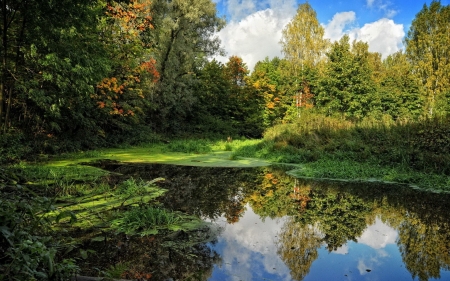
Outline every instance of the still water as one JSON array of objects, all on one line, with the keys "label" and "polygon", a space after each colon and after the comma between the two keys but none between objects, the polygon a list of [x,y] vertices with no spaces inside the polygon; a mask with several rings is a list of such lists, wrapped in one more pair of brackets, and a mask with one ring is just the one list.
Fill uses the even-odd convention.
[{"label": "still water", "polygon": [[383,185],[375,183],[351,183],[303,180],[291,177],[281,168],[259,168],[255,169],[231,168],[207,168],[159,165],[117,165],[103,167],[129,176],[151,179],[161,177],[167,179],[159,184],[170,191],[160,200],[164,207],[199,216],[209,223],[209,229],[191,233],[182,232],[162,237],[133,238],[127,237],[127,249],[115,254],[115,258],[109,260],[114,263],[130,261],[134,264],[141,263],[155,280],[450,280],[450,219],[449,215],[450,196],[446,194],[433,194],[393,185]]}]

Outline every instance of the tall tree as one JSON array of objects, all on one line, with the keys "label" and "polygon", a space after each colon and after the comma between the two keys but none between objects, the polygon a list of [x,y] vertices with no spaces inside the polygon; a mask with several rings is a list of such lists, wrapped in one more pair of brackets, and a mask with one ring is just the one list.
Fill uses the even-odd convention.
[{"label": "tall tree", "polygon": [[191,109],[195,101],[193,91],[196,80],[194,71],[203,65],[205,58],[220,51],[219,39],[214,34],[224,26],[225,22],[216,15],[216,4],[209,0],[156,0],[153,5],[156,36],[156,54],[160,76],[160,80],[154,92],[152,100],[157,106],[153,112],[151,123],[163,130],[178,131],[182,130],[186,115]]},{"label": "tall tree", "polygon": [[66,123],[65,128],[70,129],[82,123],[84,118],[83,113],[77,111],[89,107],[89,100],[95,85],[108,70],[109,64],[106,58],[104,49],[98,38],[98,19],[101,15],[100,5],[96,2],[84,0],[68,1],[48,1],[2,1],[1,21],[2,41],[1,55],[3,59],[1,81],[1,89],[2,109],[6,103],[6,111],[2,111],[3,125],[6,129],[14,120],[16,128],[23,128],[28,132],[49,134],[64,130],[62,124]]},{"label": "tall tree", "polygon": [[420,85],[420,81],[414,73],[413,67],[403,52],[397,52],[387,57],[383,62],[378,91],[380,92],[381,106],[381,113],[391,115],[394,119],[403,118],[418,118],[423,112],[423,99],[422,88]]},{"label": "tall tree", "polygon": [[327,45],[327,41],[324,37],[324,28],[322,27],[317,19],[316,13],[309,3],[306,3],[299,5],[295,16],[282,31],[282,41],[281,39],[282,50],[286,59],[292,63],[292,74],[299,75],[303,67],[311,68],[317,65],[320,60],[324,58],[325,52]]},{"label": "tall tree", "polygon": [[227,78],[231,85],[230,92],[230,101],[233,106],[233,109],[230,113],[229,118],[235,127],[239,128],[239,134],[249,137],[257,137],[261,136],[263,129],[262,109],[263,107],[263,98],[259,91],[257,91],[249,80],[249,71],[246,65],[240,57],[236,56],[231,56],[225,66],[224,71]]},{"label": "tall tree", "polygon": [[105,14],[107,22],[102,28],[103,33],[102,40],[107,47],[109,59],[112,63],[111,70],[108,77],[103,78],[101,82],[97,84],[95,93],[91,96],[96,102],[99,109],[104,115],[102,127],[113,129],[119,128],[130,122],[136,123],[142,120],[144,116],[150,90],[158,80],[159,74],[156,69],[156,62],[154,58],[154,44],[152,36],[154,32],[151,4],[148,0],[133,0],[125,2],[116,2],[112,1],[107,4]]},{"label": "tall tree", "polygon": [[[294,97],[295,101],[294,103],[298,109],[307,105],[306,101],[312,97],[312,92],[310,87],[311,81],[307,81],[312,71],[319,71],[325,57],[325,52],[328,44],[328,40],[324,39],[324,29],[317,19],[316,13],[309,3],[299,5],[296,15],[287,26],[283,29],[281,43],[283,52],[289,64],[288,70],[290,76],[295,77],[291,87],[291,93]],[[309,96],[306,100],[305,96]]]},{"label": "tall tree", "polygon": [[422,9],[416,16],[405,39],[406,47],[406,54],[414,67],[415,73],[419,76],[426,95],[426,102],[425,106],[426,114],[432,116],[441,110],[436,106],[445,100],[450,88],[450,24],[450,6],[442,6],[440,1],[433,0],[429,7],[425,4]]}]

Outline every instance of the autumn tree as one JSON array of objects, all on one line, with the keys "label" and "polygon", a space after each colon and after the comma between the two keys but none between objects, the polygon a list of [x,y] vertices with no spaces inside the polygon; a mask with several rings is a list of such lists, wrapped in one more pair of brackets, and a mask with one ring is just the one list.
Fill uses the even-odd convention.
[{"label": "autumn tree", "polygon": [[298,6],[297,13],[288,25],[283,29],[281,42],[282,50],[289,64],[289,75],[296,78],[291,87],[291,91],[294,96],[294,102],[297,107],[302,107],[313,104],[309,101],[313,96],[310,85],[311,83],[311,73],[308,76],[305,72],[319,71],[325,57],[325,52],[328,44],[327,40],[323,38],[324,34],[324,29],[317,19],[316,13],[309,3],[305,3]]},{"label": "autumn tree", "polygon": [[103,34],[102,40],[108,48],[108,54],[113,63],[110,75],[97,84],[95,92],[92,96],[101,111],[105,114],[103,127],[122,128],[127,122],[138,123],[143,121],[148,102],[150,92],[159,78],[159,74],[156,69],[156,61],[153,55],[153,46],[152,35],[154,31],[151,6],[151,2],[146,0],[133,0],[126,2],[109,2],[105,7],[106,25],[102,26]]},{"label": "autumn tree", "polygon": [[248,77],[249,71],[244,61],[239,56],[231,56],[225,66],[224,70],[225,76],[231,84],[230,93],[230,101],[233,108],[228,117],[233,126],[239,128],[239,134],[249,137],[260,137],[263,131],[263,121],[262,117],[263,99],[262,95],[254,88]]},{"label": "autumn tree", "polygon": [[450,19],[450,6],[442,6],[440,2],[433,0],[428,7],[425,3],[422,9],[416,16],[405,39],[407,57],[411,62],[414,67],[414,72],[420,79],[426,98],[425,109],[427,116],[432,116],[437,113],[442,113],[441,106],[449,102],[446,96],[450,90],[450,27],[449,23]]}]

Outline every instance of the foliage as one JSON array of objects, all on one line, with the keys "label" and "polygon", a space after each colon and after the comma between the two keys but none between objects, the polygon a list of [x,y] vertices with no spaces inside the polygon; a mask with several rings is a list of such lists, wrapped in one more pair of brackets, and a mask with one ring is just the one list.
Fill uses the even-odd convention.
[{"label": "foliage", "polygon": [[323,78],[320,87],[320,91],[316,99],[316,103],[326,115],[343,115],[348,118],[352,118],[361,119],[369,114],[373,108],[372,108],[376,102],[376,96],[374,96],[375,86],[371,79],[371,73],[368,62],[369,51],[367,43],[359,42],[354,42],[350,44],[348,35],[344,35],[339,42],[333,43],[331,49],[327,54],[329,61]]},{"label": "foliage", "polygon": [[447,188],[449,171],[447,150],[450,141],[446,137],[449,119],[445,118],[428,119],[417,122],[393,121],[389,119],[382,120],[366,119],[360,122],[351,122],[343,119],[327,117],[319,114],[306,113],[293,124],[281,124],[267,130],[263,141],[253,145],[241,147],[233,151],[234,155],[249,157],[261,157],[276,162],[306,164],[303,169],[299,170],[299,175],[313,177],[357,179],[373,179],[411,183],[419,183],[423,187],[430,188],[443,189]]},{"label": "foliage", "polygon": [[210,0],[176,0],[172,1],[158,0],[153,2],[154,18],[156,28],[155,31],[156,45],[157,69],[160,74],[159,82],[151,96],[151,101],[155,104],[149,113],[149,120],[151,125],[160,132],[179,133],[184,131],[185,119],[196,102],[193,91],[196,84],[195,73],[205,61],[205,57],[220,53],[219,39],[213,34],[224,26],[224,21],[216,15],[216,4]]},{"label": "foliage", "polygon": [[[52,201],[45,197],[35,196],[33,192],[25,187],[20,185],[1,185],[2,198],[0,198],[0,204],[2,207],[0,211],[0,245],[2,254],[0,266],[0,280],[64,280],[69,278],[79,270],[73,259],[64,258],[62,253],[71,249],[56,239],[50,228],[51,222],[46,219],[45,214],[55,209]],[[2,173],[6,172],[1,170]]]},{"label": "foliage", "polygon": [[288,25],[283,30],[281,43],[286,59],[291,63],[291,75],[299,76],[303,70],[303,68],[311,68],[316,67],[323,58],[324,53],[327,47],[328,41],[324,37],[324,29],[317,19],[316,13],[309,3],[303,3],[298,6],[297,13]]},{"label": "foliage", "polygon": [[408,58],[412,63],[415,72],[420,81],[425,93],[425,104],[424,113],[431,117],[435,115],[440,115],[444,113],[441,108],[436,106],[441,102],[446,99],[445,95],[450,87],[450,80],[448,79],[450,72],[450,48],[448,43],[450,39],[450,28],[448,24],[450,17],[450,6],[442,6],[440,2],[433,0],[428,7],[425,3],[422,9],[416,16],[412,23],[405,39],[406,47],[406,54]]},{"label": "foliage", "polygon": [[420,81],[414,74],[414,70],[412,65],[407,58],[405,54],[401,52],[397,52],[387,57],[383,62],[383,70],[380,76],[380,84],[378,90],[380,94],[380,112],[390,115],[394,119],[416,119],[423,114],[423,108],[424,104],[423,95],[420,85]]}]

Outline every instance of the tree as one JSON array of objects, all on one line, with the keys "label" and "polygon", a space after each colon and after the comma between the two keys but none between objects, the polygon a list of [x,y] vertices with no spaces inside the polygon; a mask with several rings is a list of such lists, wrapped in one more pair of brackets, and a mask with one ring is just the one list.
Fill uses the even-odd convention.
[{"label": "tree", "polygon": [[3,108],[6,103],[6,111],[1,110],[1,116],[5,130],[11,127],[22,129],[28,133],[38,135],[52,135],[58,132],[66,130],[71,131],[82,124],[88,124],[83,113],[91,108],[90,96],[93,92],[95,84],[108,72],[109,63],[106,59],[105,50],[98,38],[98,20],[101,16],[101,7],[95,2],[83,0],[74,1],[2,1],[2,12],[1,16],[2,44],[1,52],[2,60],[0,100]]},{"label": "tree", "polygon": [[277,253],[290,270],[291,276],[294,280],[303,280],[308,274],[314,261],[319,257],[319,250],[323,243],[322,240],[323,238],[319,230],[313,225],[307,225],[297,222],[292,218],[287,219],[280,232],[279,236],[279,240],[277,244]]},{"label": "tree", "polygon": [[102,27],[104,44],[108,47],[108,54],[113,64],[108,77],[103,78],[101,82],[97,84],[95,93],[92,97],[104,115],[102,127],[123,128],[127,122],[137,123],[141,121],[145,115],[145,109],[149,106],[147,102],[150,91],[159,78],[159,74],[156,69],[156,61],[153,57],[153,49],[152,34],[154,30],[151,6],[151,2],[133,0],[125,3],[112,1],[106,5],[106,14],[107,24]]},{"label": "tree", "polygon": [[311,68],[317,66],[319,62],[323,59],[328,42],[323,38],[324,34],[324,29],[320,24],[317,19],[316,13],[308,3],[300,4],[297,10],[297,13],[290,23],[283,29],[281,42],[282,48],[285,57],[292,65],[292,74],[296,76],[302,73],[304,67]]},{"label": "tree", "polygon": [[329,115],[336,114],[342,114],[349,118],[361,119],[369,113],[376,102],[374,97],[375,89],[375,85],[372,79],[372,73],[369,64],[369,59],[368,44],[355,40],[351,46],[348,35],[344,35],[339,42],[333,42],[331,49],[327,54],[329,60],[326,67],[325,74],[320,83],[320,91],[316,98],[316,104],[324,112]]},{"label": "tree", "polygon": [[437,113],[442,113],[441,109],[437,107],[438,104],[446,101],[446,95],[449,91],[450,87],[450,27],[449,23],[450,19],[450,6],[442,6],[440,2],[433,0],[429,7],[425,4],[422,9],[416,16],[405,39],[407,57],[411,62],[414,67],[414,71],[421,81],[426,98],[425,109],[427,116],[432,116]]},{"label": "tree", "polygon": [[264,122],[264,126],[267,127],[281,121],[284,115],[285,108],[283,108],[281,103],[283,94],[279,86],[283,83],[279,67],[280,63],[280,59],[276,57],[270,61],[267,56],[265,60],[257,62],[249,79],[250,82],[254,88],[264,99],[264,103],[265,103],[263,116]]},{"label": "tree", "polygon": [[295,79],[291,86],[291,92],[295,99],[294,103],[298,109],[313,104],[309,101],[313,96],[310,85],[315,83],[307,78],[311,78],[311,72],[320,72],[321,65],[325,57],[325,52],[328,44],[327,40],[323,38],[324,34],[324,29],[320,24],[317,19],[316,13],[308,3],[304,3],[298,7],[296,16],[292,20],[283,30],[281,43],[283,52],[289,64],[288,71],[289,75]]},{"label": "tree", "polygon": [[156,32],[155,39],[157,69],[160,74],[160,79],[153,93],[151,100],[155,105],[149,121],[155,128],[161,131],[182,131],[184,120],[195,102],[193,91],[197,82],[195,75],[196,71],[204,64],[206,57],[220,52],[219,40],[214,34],[223,27],[225,21],[216,15],[216,5],[210,0],[156,0],[153,4],[153,9],[155,13],[154,22]]},{"label": "tree", "polygon": [[381,109],[382,113],[391,115],[394,119],[401,118],[417,118],[422,114],[423,108],[423,96],[418,77],[414,75],[413,67],[403,52],[397,52],[387,57],[383,62],[383,68],[380,80],[379,87],[381,102]]},{"label": "tree", "polygon": [[248,75],[249,71],[246,65],[240,57],[235,56],[231,56],[225,66],[224,70],[225,76],[231,84],[230,91],[230,102],[233,108],[228,116],[234,127],[239,128],[239,134],[249,137],[260,137],[263,131],[263,119],[262,115],[263,103],[264,103],[262,95],[257,91],[249,81]]}]

